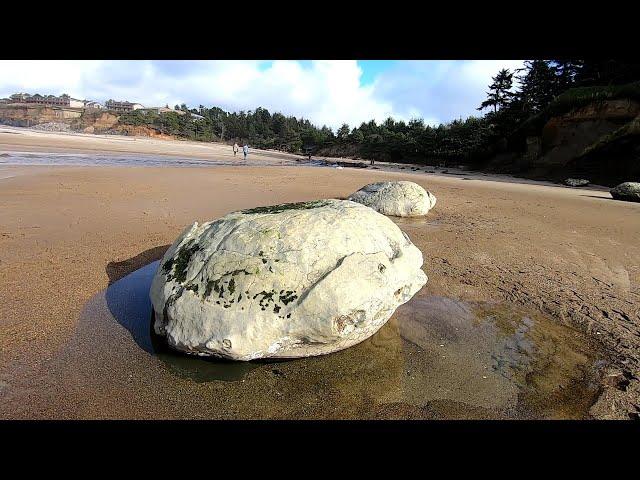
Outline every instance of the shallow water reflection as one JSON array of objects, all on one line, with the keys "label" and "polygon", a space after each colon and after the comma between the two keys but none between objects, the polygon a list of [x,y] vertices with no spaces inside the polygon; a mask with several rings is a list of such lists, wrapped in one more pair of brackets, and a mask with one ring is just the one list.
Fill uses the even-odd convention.
[{"label": "shallow water reflection", "polygon": [[257,151],[247,159],[228,158],[223,155],[212,153],[210,158],[201,159],[168,155],[151,154],[111,153],[68,153],[46,152],[12,152],[0,153],[0,165],[25,166],[138,166],[158,167],[160,166],[187,167],[244,166],[303,166],[324,167],[328,165],[320,161],[307,161],[273,152],[266,154]]},{"label": "shallow water reflection", "polygon": [[[422,396],[431,388],[437,396],[452,400],[460,399],[461,393],[475,405],[498,410],[516,417],[553,418],[584,418],[599,393],[597,382],[603,364],[590,341],[577,332],[541,315],[531,315],[514,307],[495,303],[467,303],[443,297],[417,297],[396,312],[402,338],[415,347],[421,360],[414,364],[421,372],[418,383],[412,386],[414,396]],[[424,368],[424,358],[430,358],[429,368]]]},{"label": "shallow water reflection", "polygon": [[161,360],[170,368],[172,372],[198,382],[203,382],[216,380],[227,381],[234,381],[241,380],[245,374],[255,367],[254,363],[240,362],[234,362],[186,355],[170,350],[163,341],[153,330],[153,321],[152,309],[149,298],[149,288],[160,261],[156,261],[115,282],[106,290],[105,297],[108,308],[116,321],[130,332],[133,339],[143,350],[154,355]]},{"label": "shallow water reflection", "polygon": [[[390,321],[373,337],[351,348],[328,355],[277,362],[227,362],[188,356],[168,350],[151,332],[151,307],[147,292],[159,262],[154,262],[113,283],[85,306],[73,337],[42,373],[39,390],[26,392],[32,405],[40,402],[40,415],[47,417],[94,418],[423,418],[584,418],[597,396],[599,370],[605,363],[587,338],[549,319],[500,304],[467,303],[443,297],[418,295],[398,309]],[[19,397],[12,409],[21,408]]]}]

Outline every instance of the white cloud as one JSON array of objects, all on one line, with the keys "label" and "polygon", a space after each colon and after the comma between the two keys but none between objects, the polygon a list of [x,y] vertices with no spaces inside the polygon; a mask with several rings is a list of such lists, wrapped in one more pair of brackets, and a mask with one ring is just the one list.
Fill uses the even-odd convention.
[{"label": "white cloud", "polygon": [[33,93],[42,93],[76,91],[80,89],[84,77],[91,74],[101,62],[87,61],[0,61],[0,94],[5,95],[18,91],[29,90]]},{"label": "white cloud", "polygon": [[522,66],[522,60],[471,60],[469,61],[414,61],[397,63],[394,67],[380,74],[374,83],[374,97],[383,100],[392,100],[395,111],[401,116],[414,116],[417,111],[425,119],[425,123],[435,124],[473,115],[477,116],[482,115],[476,109],[486,97],[486,90],[492,79],[502,67],[512,71]]},{"label": "white cloud", "polygon": [[230,110],[252,110],[259,106],[288,115],[307,118],[317,125],[325,124],[335,129],[345,122],[352,126],[374,119],[379,123],[389,116],[404,120],[419,117],[432,124],[476,113],[474,109],[484,98],[484,92],[493,75],[503,66],[509,68],[522,62],[480,61],[458,62],[454,61],[398,62],[395,67],[380,74],[372,85],[361,85],[362,72],[356,61],[314,61],[307,65],[293,61],[0,61],[0,97],[19,91],[46,94],[67,93],[75,97],[103,101],[109,98],[131,100],[150,106],[179,104],[217,106]]}]

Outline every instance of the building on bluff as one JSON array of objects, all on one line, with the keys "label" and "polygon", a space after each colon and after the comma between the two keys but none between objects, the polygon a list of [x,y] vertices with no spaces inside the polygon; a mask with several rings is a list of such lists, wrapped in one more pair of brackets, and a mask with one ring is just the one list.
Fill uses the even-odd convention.
[{"label": "building on bluff", "polygon": [[9,104],[26,104],[63,107],[76,108],[84,108],[88,102],[86,100],[82,100],[71,97],[67,94],[63,94],[59,96],[49,95],[44,96],[39,94],[32,95],[25,93],[17,93],[12,95],[8,98],[2,99],[2,103]]}]

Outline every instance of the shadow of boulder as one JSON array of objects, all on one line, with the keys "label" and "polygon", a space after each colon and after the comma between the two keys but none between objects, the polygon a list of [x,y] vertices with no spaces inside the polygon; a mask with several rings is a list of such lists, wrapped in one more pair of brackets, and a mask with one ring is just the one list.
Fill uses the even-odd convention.
[{"label": "shadow of boulder", "polygon": [[159,266],[161,258],[170,245],[164,245],[147,250],[129,259],[119,262],[110,262],[105,268],[111,282],[104,294],[107,309],[115,321],[127,330],[137,345],[144,351],[157,357],[167,365],[174,374],[199,382],[215,380],[236,381],[242,379],[246,373],[258,366],[260,362],[234,362],[222,359],[193,356],[170,350],[163,337],[157,336],[153,330],[153,310],[149,296],[149,292],[153,278]]},{"label": "shadow of boulder", "polygon": [[113,261],[108,263],[105,269],[109,279],[109,285],[110,285],[131,273],[157,260],[160,260],[170,246],[170,244],[151,248],[140,253],[134,257],[118,262]]}]

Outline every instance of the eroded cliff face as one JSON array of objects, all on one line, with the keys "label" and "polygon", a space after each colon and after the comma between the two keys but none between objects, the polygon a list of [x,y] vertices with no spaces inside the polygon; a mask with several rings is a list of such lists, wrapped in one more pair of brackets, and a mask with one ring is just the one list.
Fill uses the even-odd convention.
[{"label": "eroded cliff face", "polygon": [[640,114],[640,103],[630,100],[613,100],[597,104],[593,104],[570,112],[559,117],[553,117],[545,124],[540,135],[541,145],[541,155],[534,161],[534,165],[565,165],[575,158],[581,155],[585,149],[597,142],[605,135],[610,134],[632,120]]},{"label": "eroded cliff face", "polygon": [[0,124],[24,127],[31,127],[43,124],[58,123],[69,125],[70,130],[90,134],[113,134],[133,136],[144,136],[163,139],[174,139],[174,136],[164,134],[150,127],[119,124],[119,115],[112,112],[96,110],[86,110],[28,106],[2,105],[0,109]]},{"label": "eroded cliff face", "polygon": [[570,161],[567,165],[567,171],[586,178],[597,178],[602,185],[614,186],[624,182],[640,182],[640,114],[635,119],[609,134],[604,136],[595,143],[589,146],[581,155]]},{"label": "eroded cliff face", "polygon": [[145,126],[122,125],[118,125],[111,129],[109,133],[113,133],[122,135],[133,136],[142,136],[168,140],[177,138],[175,136],[171,135],[164,134],[152,128]]},{"label": "eroded cliff face", "polygon": [[[613,100],[596,102],[561,115],[550,118],[538,132],[528,136],[524,143],[522,152],[506,154],[511,171],[516,171],[529,177],[559,181],[569,177],[588,178],[593,183],[612,185],[625,181],[637,181],[640,174],[640,137],[638,129],[630,128],[640,122],[640,102],[628,99]],[[505,166],[505,160],[497,157],[492,161],[496,165]]]},{"label": "eroded cliff face", "polygon": [[78,118],[76,122],[73,122],[72,127],[85,133],[103,133],[115,127],[118,123],[119,116],[108,112],[85,112],[82,116]]},{"label": "eroded cliff face", "polygon": [[2,124],[14,126],[29,127],[44,123],[56,122],[70,124],[72,120],[80,117],[82,113],[76,110],[46,107],[42,106],[1,106],[0,111],[0,123]]}]

